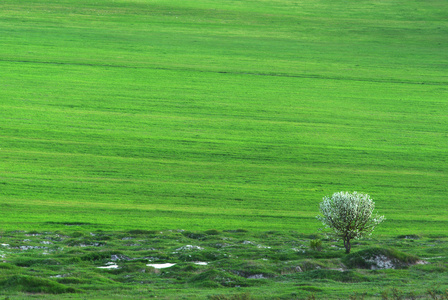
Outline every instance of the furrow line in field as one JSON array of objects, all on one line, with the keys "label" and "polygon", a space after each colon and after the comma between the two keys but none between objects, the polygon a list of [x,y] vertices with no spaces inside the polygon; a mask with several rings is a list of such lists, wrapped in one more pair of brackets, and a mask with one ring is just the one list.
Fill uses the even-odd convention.
[{"label": "furrow line in field", "polygon": [[390,78],[382,79],[354,77],[347,77],[329,76],[314,74],[298,74],[276,73],[250,72],[207,70],[203,70],[191,68],[177,68],[150,66],[133,66],[125,65],[103,64],[88,63],[68,62],[35,61],[29,60],[14,60],[0,59],[0,62],[21,63],[43,64],[58,65],[86,66],[93,67],[125,68],[128,69],[151,69],[156,70],[179,71],[192,71],[202,73],[228,74],[277,77],[293,78],[316,79],[328,80],[369,82],[380,83],[407,84],[418,85],[438,85],[443,86],[448,85],[448,82],[434,81],[423,81],[403,80]]},{"label": "furrow line in field", "polygon": [[25,206],[29,205],[55,207],[71,207],[69,208],[88,207],[98,209],[104,208],[118,210],[134,210],[147,211],[170,212],[180,212],[196,214],[224,215],[228,216],[251,217],[290,218],[297,219],[298,217],[310,219],[315,219],[315,211],[309,211],[273,210],[269,210],[245,208],[228,208],[220,207],[218,211],[215,208],[207,206],[176,206],[160,204],[134,204],[130,207],[128,203],[111,203],[101,202],[52,200],[48,199],[44,200],[34,199],[16,199],[15,206]]}]

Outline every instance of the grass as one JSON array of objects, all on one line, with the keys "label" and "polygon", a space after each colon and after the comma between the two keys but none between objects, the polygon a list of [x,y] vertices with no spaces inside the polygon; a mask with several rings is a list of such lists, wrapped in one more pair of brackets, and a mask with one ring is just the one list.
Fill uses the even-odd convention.
[{"label": "grass", "polygon": [[[420,299],[430,299],[430,292],[440,296],[447,288],[447,238],[420,237],[416,239],[404,239],[397,237],[384,237],[359,241],[350,255],[345,255],[342,242],[321,236],[322,248],[319,252],[310,247],[311,237],[292,231],[273,232],[245,231],[194,231],[172,230],[146,233],[131,231],[113,231],[3,232],[0,249],[1,265],[0,287],[3,295],[12,299],[20,299],[37,293],[49,299],[118,299],[122,298],[143,299],[155,297],[165,299],[212,299],[218,297],[249,297],[253,299],[312,299],[347,299],[351,297],[364,295],[365,299],[382,299],[382,294],[400,293],[407,296],[412,294]],[[148,264],[175,264],[170,267],[159,269]],[[103,268],[113,264],[116,268]],[[433,252],[436,243],[438,250]]]},{"label": "grass", "polygon": [[[126,232],[140,229],[143,233],[182,229],[208,237],[207,230],[245,230],[251,233],[277,231],[280,236],[291,230],[308,236],[317,234],[320,225],[315,218],[321,198],[338,191],[357,191],[370,194],[376,203],[377,212],[388,219],[377,231],[382,241],[392,238],[394,245],[417,252],[445,253],[444,246],[418,245],[395,237],[413,235],[436,240],[445,238],[448,221],[446,212],[447,178],[447,90],[446,63],[447,5],[442,1],[307,1],[225,1],[67,0],[24,1],[3,0],[0,4],[0,71],[0,206],[3,212],[0,228],[5,231],[67,232],[89,240],[89,231]],[[314,287],[307,278],[297,297],[309,296]],[[334,295],[340,291],[329,284],[315,288]],[[123,295],[120,284],[101,295]],[[332,253],[313,253],[316,259],[330,259]],[[110,278],[92,276],[92,282],[110,282]],[[264,288],[253,288],[252,295],[263,294]],[[288,260],[292,254],[287,252],[280,255]],[[392,276],[410,276],[400,271]],[[214,255],[205,251],[203,259]],[[222,273],[216,269],[210,276]]]},{"label": "grass", "polygon": [[444,4],[436,1],[424,5],[419,1],[406,1],[406,5],[386,1],[382,4],[354,1],[338,4],[326,1],[297,3],[286,1],[254,3],[249,1],[224,3],[172,1],[157,2],[91,1],[1,1],[2,36],[6,37],[0,52],[3,75],[0,102],[3,117],[1,121],[1,204],[9,213],[2,221],[3,229],[32,228],[56,230],[66,222],[81,222],[106,230],[135,229],[224,229],[297,230],[313,234],[319,226],[314,220],[321,197],[342,190],[357,190],[371,194],[379,211],[389,219],[380,230],[382,234],[441,233],[446,225],[446,108],[445,44],[439,40],[447,28],[442,15]]}]

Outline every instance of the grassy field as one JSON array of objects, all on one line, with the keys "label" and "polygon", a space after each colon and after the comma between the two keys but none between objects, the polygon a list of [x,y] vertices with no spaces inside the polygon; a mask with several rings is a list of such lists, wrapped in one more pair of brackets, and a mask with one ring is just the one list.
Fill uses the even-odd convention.
[{"label": "grassy field", "polygon": [[[291,231],[250,232],[244,230],[216,231],[151,231],[137,230],[114,232],[98,231],[88,232],[78,231],[36,232],[3,232],[0,254],[7,261],[0,264],[0,295],[15,299],[43,298],[48,299],[199,299],[222,300],[301,299],[349,299],[353,300],[370,299],[435,299],[444,300],[448,298],[447,237],[423,237],[415,235],[366,240],[355,244],[356,252],[345,256],[342,243],[322,237],[322,249],[312,249],[310,241],[317,236],[309,236]],[[378,258],[386,264],[394,265],[393,269],[382,269],[375,262]]]},{"label": "grassy field", "polygon": [[368,192],[388,220],[380,230],[382,234],[434,233],[444,231],[448,223],[446,212],[447,178],[447,38],[446,5],[443,1],[370,2],[292,1],[97,1],[6,1],[0,3],[2,44],[0,48],[1,86],[1,203],[4,213],[1,226],[5,229],[57,229],[53,222],[84,222],[101,229],[211,229],[247,228],[261,230],[290,229],[313,234],[319,226],[314,219],[321,197],[342,190]]},{"label": "grassy field", "polygon": [[181,229],[193,231],[246,229],[251,232],[292,231],[307,235],[316,234],[321,226],[315,218],[321,198],[338,191],[357,191],[370,194],[376,203],[377,211],[388,219],[375,232],[386,240],[400,235],[443,236],[447,234],[448,149],[448,4],[444,1],[356,1],[228,0],[224,1],[136,0],[1,0],[0,5],[0,203],[2,210],[0,229],[6,231],[83,231],[176,230]]}]

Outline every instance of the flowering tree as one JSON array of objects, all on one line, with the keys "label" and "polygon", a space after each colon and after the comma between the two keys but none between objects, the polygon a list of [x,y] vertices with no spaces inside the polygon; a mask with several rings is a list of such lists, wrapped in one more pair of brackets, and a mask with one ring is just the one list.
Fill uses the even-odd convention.
[{"label": "flowering tree", "polygon": [[357,239],[367,235],[371,235],[376,226],[385,220],[384,216],[373,216],[374,204],[369,195],[355,192],[351,193],[347,192],[340,192],[332,194],[331,198],[326,196],[320,204],[320,211],[322,215],[318,215],[317,218],[328,228],[333,229],[335,235],[343,240],[344,245],[347,254],[350,253],[351,247],[350,241],[353,239]]}]

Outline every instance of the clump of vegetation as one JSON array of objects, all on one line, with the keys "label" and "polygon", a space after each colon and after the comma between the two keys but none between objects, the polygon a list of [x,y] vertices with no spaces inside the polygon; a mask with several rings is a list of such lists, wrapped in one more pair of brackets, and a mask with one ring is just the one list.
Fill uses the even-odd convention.
[{"label": "clump of vegetation", "polygon": [[204,233],[208,235],[219,235],[220,233],[218,230],[214,229],[209,229],[211,230],[206,230]]},{"label": "clump of vegetation", "polygon": [[320,211],[322,215],[316,217],[328,228],[332,229],[337,238],[343,239],[344,246],[347,254],[351,252],[351,239],[358,239],[371,234],[378,224],[379,224],[385,219],[384,216],[373,216],[374,204],[369,195],[356,192],[353,193],[343,192],[334,193],[331,197],[324,197],[323,201],[320,205]]},{"label": "clump of vegetation", "polygon": [[233,270],[231,272],[239,276],[247,278],[254,278],[252,279],[259,278],[257,279],[266,278],[270,278],[274,277],[278,274],[275,269],[270,262],[261,260],[246,260],[236,263],[229,264],[226,268],[230,268]]},{"label": "clump of vegetation", "polygon": [[315,251],[322,251],[322,241],[319,239],[314,239],[310,241],[310,248]]},{"label": "clump of vegetation", "polygon": [[245,293],[229,295],[213,295],[209,296],[209,299],[212,300],[250,300],[254,299],[249,292]]},{"label": "clump of vegetation", "polygon": [[6,278],[0,281],[0,287],[4,290],[12,290],[17,292],[34,293],[62,294],[63,293],[75,293],[80,291],[51,280],[46,279],[33,276],[19,275],[14,275]]},{"label": "clump of vegetation", "polygon": [[249,286],[250,282],[246,279],[240,276],[231,273],[216,269],[212,268],[197,275],[190,279],[190,283],[196,286],[201,287],[215,288],[222,287],[240,287]]},{"label": "clump of vegetation", "polygon": [[420,299],[421,297],[416,296],[415,292],[413,291],[406,293],[398,288],[394,287],[389,290],[385,290],[381,292],[381,299],[384,300],[400,300],[409,299],[411,300]]},{"label": "clump of vegetation", "polygon": [[429,289],[428,288],[427,293],[430,297],[430,299],[437,300],[448,300],[448,289],[444,290],[446,291],[440,290],[440,287],[433,287]]},{"label": "clump of vegetation", "polygon": [[364,250],[353,253],[348,255],[342,259],[346,266],[350,268],[377,269],[391,269],[402,268],[407,267],[414,264],[420,260],[417,256],[413,255],[407,254],[403,252],[392,249],[380,248],[369,248]]}]

